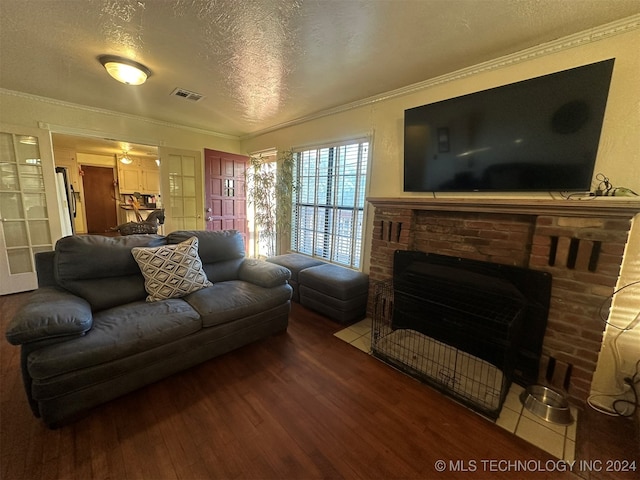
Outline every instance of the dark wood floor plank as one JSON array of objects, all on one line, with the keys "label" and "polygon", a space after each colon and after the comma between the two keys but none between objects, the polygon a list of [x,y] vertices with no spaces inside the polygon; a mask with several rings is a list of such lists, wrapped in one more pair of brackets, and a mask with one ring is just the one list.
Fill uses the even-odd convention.
[{"label": "dark wood floor plank", "polygon": [[[551,456],[439,393],[332,336],[343,327],[294,304],[288,331],[209,361],[96,408],[75,423],[52,431],[31,415],[23,392],[19,370],[19,349],[0,341],[0,474],[3,480],[36,479],[176,479],[301,479],[444,478],[547,479],[578,478],[573,474],[552,472],[454,472],[437,473],[433,467],[436,460],[506,459],[552,461]],[[586,414],[586,424],[579,424],[577,454],[602,459],[635,455],[637,450],[626,448],[611,449],[598,441],[617,442],[616,433],[632,440],[637,429],[616,429],[615,423],[592,422]],[[27,299],[25,294],[0,297],[1,326],[4,331],[12,313]],[[588,480],[624,480],[635,476],[594,474]],[[610,435],[600,435],[596,428],[609,428]]]},{"label": "dark wood floor plank", "polygon": [[[323,421],[319,421],[314,412],[317,408],[317,396],[305,391],[302,385],[298,383],[291,388],[284,388],[276,383],[260,385],[252,396],[255,403],[261,402],[265,405],[261,408],[270,408],[270,415],[285,429],[296,446],[302,450],[318,470],[318,474],[322,477],[339,472],[351,473],[352,471],[343,459],[344,454],[336,437],[339,433],[331,427],[330,418],[321,417]],[[331,462],[332,468],[327,469],[326,460]],[[278,409],[272,409],[271,405],[279,405]]]},{"label": "dark wood floor plank", "polygon": [[200,456],[200,452],[185,422],[185,418],[170,404],[163,404],[162,408],[156,412],[157,421],[155,427],[163,438],[165,461],[167,465],[172,465],[174,477],[180,479],[197,478],[206,478],[210,473]]}]

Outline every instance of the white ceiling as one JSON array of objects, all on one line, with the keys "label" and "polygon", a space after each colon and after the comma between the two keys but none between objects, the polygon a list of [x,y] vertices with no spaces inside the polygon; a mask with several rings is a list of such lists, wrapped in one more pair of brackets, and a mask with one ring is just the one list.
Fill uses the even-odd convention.
[{"label": "white ceiling", "polygon": [[[316,113],[396,89],[629,16],[640,12],[640,0],[156,0],[0,0],[0,88],[197,128],[233,136],[246,136]],[[153,72],[147,83],[137,87],[122,85],[109,77],[96,58],[104,54],[122,55],[147,65]],[[193,102],[170,95],[177,86],[206,96],[201,102]]]}]

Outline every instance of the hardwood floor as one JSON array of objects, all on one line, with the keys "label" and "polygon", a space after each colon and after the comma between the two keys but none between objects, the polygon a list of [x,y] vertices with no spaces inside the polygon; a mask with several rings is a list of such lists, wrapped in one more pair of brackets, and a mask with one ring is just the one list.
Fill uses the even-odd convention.
[{"label": "hardwood floor", "polygon": [[[30,414],[19,375],[19,349],[0,339],[0,455],[2,479],[229,479],[402,478],[503,479],[522,478],[549,479],[580,478],[573,473],[552,471],[549,467],[558,464],[553,457],[424,385],[400,373],[331,335],[342,327],[295,304],[288,331],[210,361],[92,410],[89,414],[72,425],[51,431]],[[3,333],[14,310],[27,299],[25,294],[0,297],[1,324]],[[595,435],[590,435],[588,450],[593,454],[598,447]],[[531,472],[503,462],[520,460]],[[444,460],[445,472],[436,471],[436,460]],[[636,478],[637,473],[604,478]]]}]

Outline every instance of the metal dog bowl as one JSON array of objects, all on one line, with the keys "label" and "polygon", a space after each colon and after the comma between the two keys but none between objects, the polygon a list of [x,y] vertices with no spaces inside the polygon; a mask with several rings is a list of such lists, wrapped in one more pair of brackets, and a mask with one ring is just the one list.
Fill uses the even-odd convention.
[{"label": "metal dog bowl", "polygon": [[524,390],[520,395],[520,400],[524,407],[532,413],[548,422],[560,425],[571,425],[573,421],[568,402],[563,394],[541,385],[531,385]]}]

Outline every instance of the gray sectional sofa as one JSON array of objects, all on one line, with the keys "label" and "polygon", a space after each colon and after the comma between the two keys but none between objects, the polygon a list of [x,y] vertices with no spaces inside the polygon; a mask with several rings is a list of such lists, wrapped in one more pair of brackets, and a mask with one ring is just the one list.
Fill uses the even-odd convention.
[{"label": "gray sectional sofa", "polygon": [[[52,428],[68,422],[86,410],[182,370],[287,328],[292,289],[288,282],[290,271],[282,266],[245,258],[243,240],[237,231],[180,231],[166,235],[138,235],[111,237],[89,235],[64,237],[58,241],[53,252],[40,253],[36,257],[39,287],[8,325],[6,337],[10,343],[21,346],[21,365],[25,390],[33,412]],[[141,247],[144,252],[160,247],[180,244],[197,237],[197,251],[206,282],[191,293],[175,298],[146,301],[149,295],[147,280],[132,253],[132,249]]]}]

